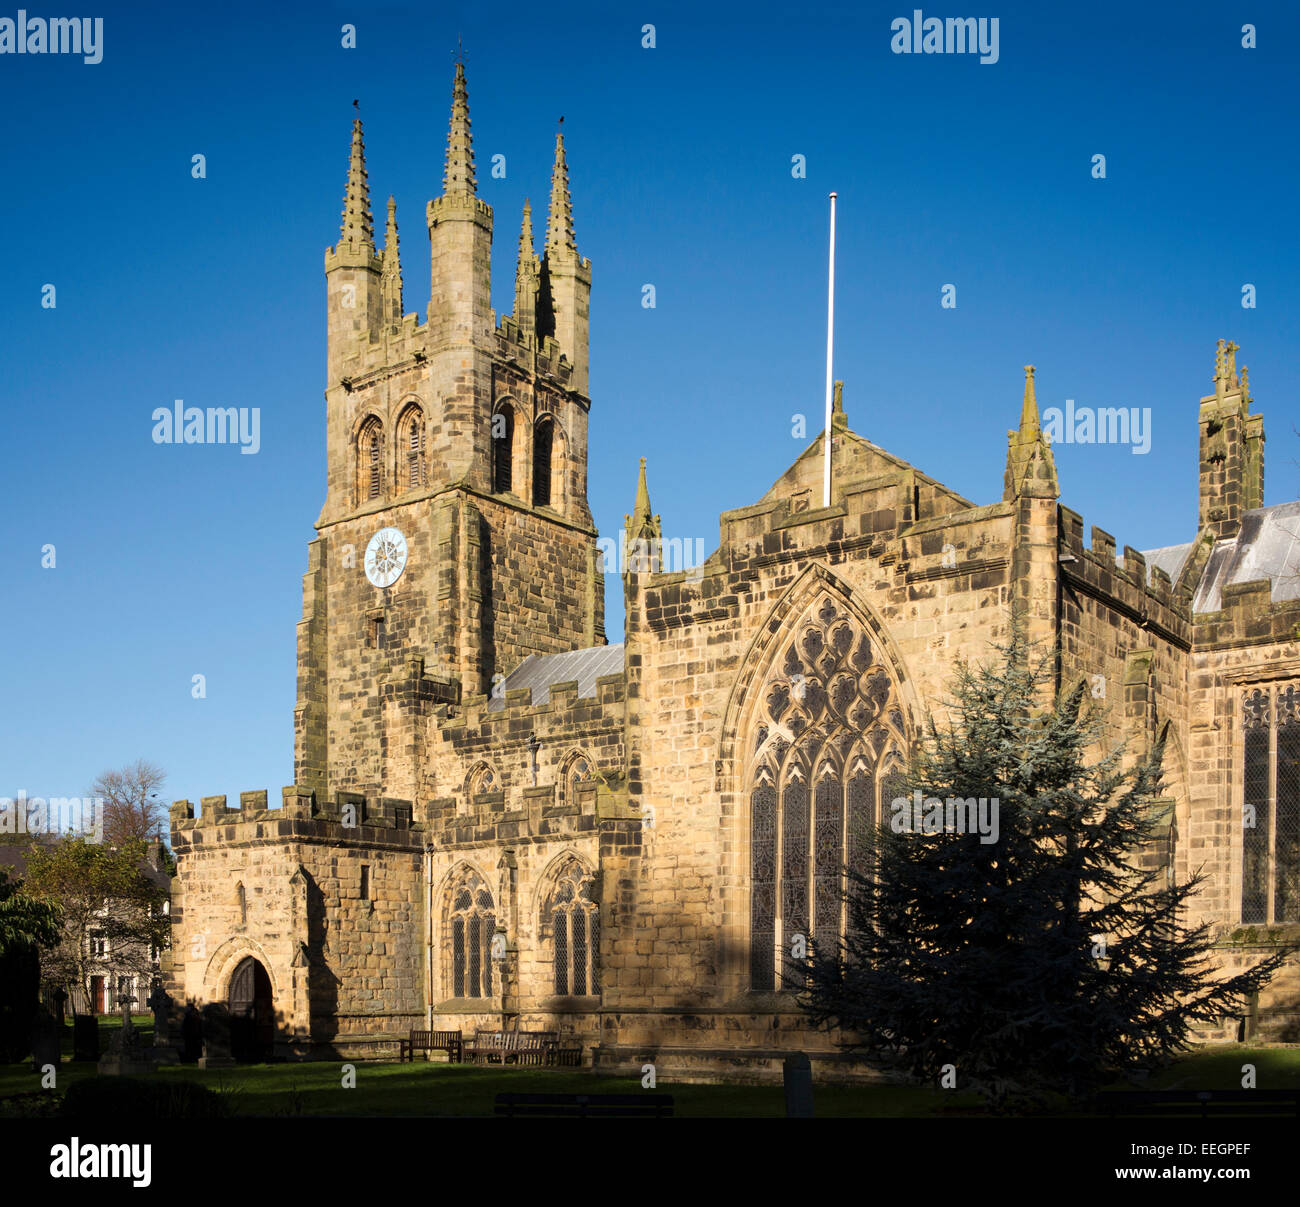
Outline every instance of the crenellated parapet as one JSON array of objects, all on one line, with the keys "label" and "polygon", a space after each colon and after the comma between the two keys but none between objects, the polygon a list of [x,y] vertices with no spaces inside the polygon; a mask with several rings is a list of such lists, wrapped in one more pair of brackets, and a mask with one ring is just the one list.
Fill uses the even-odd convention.
[{"label": "crenellated parapet", "polygon": [[1058,558],[1063,582],[1071,589],[1102,604],[1145,629],[1150,630],[1181,650],[1190,649],[1192,636],[1190,593],[1185,589],[1176,589],[1166,573],[1157,566],[1148,571],[1145,555],[1129,546],[1124,546],[1122,560],[1117,559],[1115,537],[1098,527],[1092,526],[1089,546],[1084,545],[1082,516],[1061,504],[1059,508]]},{"label": "crenellated parapet", "polygon": [[330,800],[319,800],[314,790],[298,785],[283,787],[281,807],[269,809],[266,789],[241,793],[238,808],[228,806],[225,794],[200,798],[200,815],[196,817],[194,805],[188,800],[175,801],[170,808],[171,843],[178,860],[201,848],[268,842],[279,844],[292,841],[420,850],[425,842],[425,831],[415,816],[413,801],[390,798],[369,799],[363,794],[339,791]]}]

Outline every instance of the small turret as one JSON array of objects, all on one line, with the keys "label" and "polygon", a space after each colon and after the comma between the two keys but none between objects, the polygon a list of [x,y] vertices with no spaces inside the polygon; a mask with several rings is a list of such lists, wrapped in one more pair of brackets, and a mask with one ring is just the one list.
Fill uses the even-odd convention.
[{"label": "small turret", "polygon": [[588,392],[588,347],[591,263],[578,254],[575,237],[563,130],[557,132],[544,257],[542,261],[537,330],[539,337],[553,336],[573,368],[572,387],[585,396]]},{"label": "small turret", "polygon": [[530,200],[525,199],[520,234],[515,285],[514,319],[521,333],[534,334],[536,330],[536,312],[540,278],[540,261],[534,250]]},{"label": "small turret", "polygon": [[1025,383],[1019,429],[1008,432],[1009,445],[1004,482],[1004,501],[1025,497],[1058,499],[1060,494],[1056,468],[1050,444],[1042,431],[1036,397],[1034,376],[1036,367],[1028,364],[1025,368]]},{"label": "small turret", "polygon": [[388,324],[393,325],[400,323],[403,310],[403,290],[398,231],[395,214],[395,200],[391,194],[388,201],[385,243],[382,255],[383,266],[381,279],[382,307],[383,316]]},{"label": "small turret", "polygon": [[1199,529],[1210,528],[1217,539],[1230,538],[1240,530],[1242,512],[1263,506],[1264,464],[1264,433],[1262,416],[1250,413],[1251,400],[1248,371],[1243,364],[1239,377],[1236,362],[1237,344],[1221,339],[1216,342],[1214,392],[1200,400]]},{"label": "small turret", "polygon": [[661,569],[662,544],[662,529],[660,517],[651,511],[646,474],[646,460],[643,456],[640,460],[640,468],[633,513],[625,516],[625,539],[626,561],[624,569],[625,581],[630,575],[647,572],[654,573]]}]

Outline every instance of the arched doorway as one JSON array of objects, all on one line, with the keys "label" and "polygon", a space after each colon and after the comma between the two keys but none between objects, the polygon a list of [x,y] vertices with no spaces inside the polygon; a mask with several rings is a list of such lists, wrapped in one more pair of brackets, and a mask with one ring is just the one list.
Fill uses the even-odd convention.
[{"label": "arched doorway", "polygon": [[229,995],[231,1055],[238,1061],[256,1062],[268,1060],[272,1054],[274,1038],[274,1020],[271,983],[267,971],[259,961],[252,957],[246,957],[236,968],[231,977]]}]

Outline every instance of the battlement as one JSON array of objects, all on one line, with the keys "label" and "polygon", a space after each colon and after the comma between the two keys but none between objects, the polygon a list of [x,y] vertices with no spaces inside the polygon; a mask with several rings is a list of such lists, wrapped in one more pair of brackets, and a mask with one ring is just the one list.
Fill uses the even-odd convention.
[{"label": "battlement", "polygon": [[196,817],[194,806],[189,800],[174,801],[169,810],[172,845],[179,857],[196,845],[222,843],[239,844],[260,840],[308,839],[336,841],[362,841],[376,845],[422,846],[424,828],[415,820],[413,802],[391,798],[368,800],[363,794],[339,791],[332,801],[319,801],[314,791],[298,784],[283,787],[281,807],[269,808],[266,789],[240,793],[239,808],[228,807],[226,795],[203,796],[200,801],[201,816]]},{"label": "battlement", "polygon": [[1189,648],[1191,639],[1191,589],[1184,578],[1177,584],[1172,583],[1167,573],[1157,567],[1149,573],[1145,556],[1131,546],[1124,546],[1121,558],[1117,558],[1115,536],[1096,526],[1091,527],[1089,546],[1084,545],[1082,515],[1059,504],[1058,558],[1063,576],[1071,586],[1105,602],[1182,648]]},{"label": "battlement", "polygon": [[506,315],[497,318],[495,332],[497,344],[496,353],[501,360],[524,373],[548,380],[563,389],[570,389],[573,378],[573,365],[553,336],[543,336],[539,341],[535,333],[521,329],[514,316]]},{"label": "battlement", "polygon": [[512,730],[526,728],[530,722],[562,723],[578,710],[600,712],[620,706],[625,702],[626,680],[624,673],[599,676],[595,681],[596,693],[594,697],[579,697],[577,680],[562,681],[549,685],[549,698],[545,703],[533,704],[533,688],[525,688],[506,691],[502,697],[487,693],[464,696],[461,716],[442,727],[444,733],[454,741],[464,736],[466,731],[491,727],[502,727]]}]

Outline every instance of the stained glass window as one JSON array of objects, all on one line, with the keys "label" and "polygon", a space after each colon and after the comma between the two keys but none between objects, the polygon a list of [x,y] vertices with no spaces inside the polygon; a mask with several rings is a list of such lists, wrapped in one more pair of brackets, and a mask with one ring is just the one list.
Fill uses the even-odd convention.
[{"label": "stained glass window", "polygon": [[599,981],[597,973],[598,953],[598,907],[595,897],[594,877],[575,859],[570,859],[560,871],[555,888],[544,911],[549,917],[552,932],[553,980],[555,994],[581,996],[598,994]]},{"label": "stained glass window", "polygon": [[483,881],[474,873],[467,871],[464,878],[452,894],[449,924],[451,940],[450,992],[453,997],[485,998],[493,995],[493,966],[491,958],[491,945],[496,926],[493,897]]},{"label": "stained glass window", "polygon": [[744,747],[750,756],[750,986],[758,992],[776,988],[776,975],[797,948],[798,935],[833,949],[844,930],[844,865],[865,873],[877,810],[875,792],[883,759],[895,761],[906,742],[901,711],[894,705],[893,681],[858,622],[831,596],[823,596],[792,629],[784,647],[778,647],[769,679],[758,687],[759,713]]},{"label": "stained glass window", "polygon": [[1300,688],[1293,684],[1280,688],[1253,688],[1242,697],[1242,923],[1271,924],[1300,921]]}]

